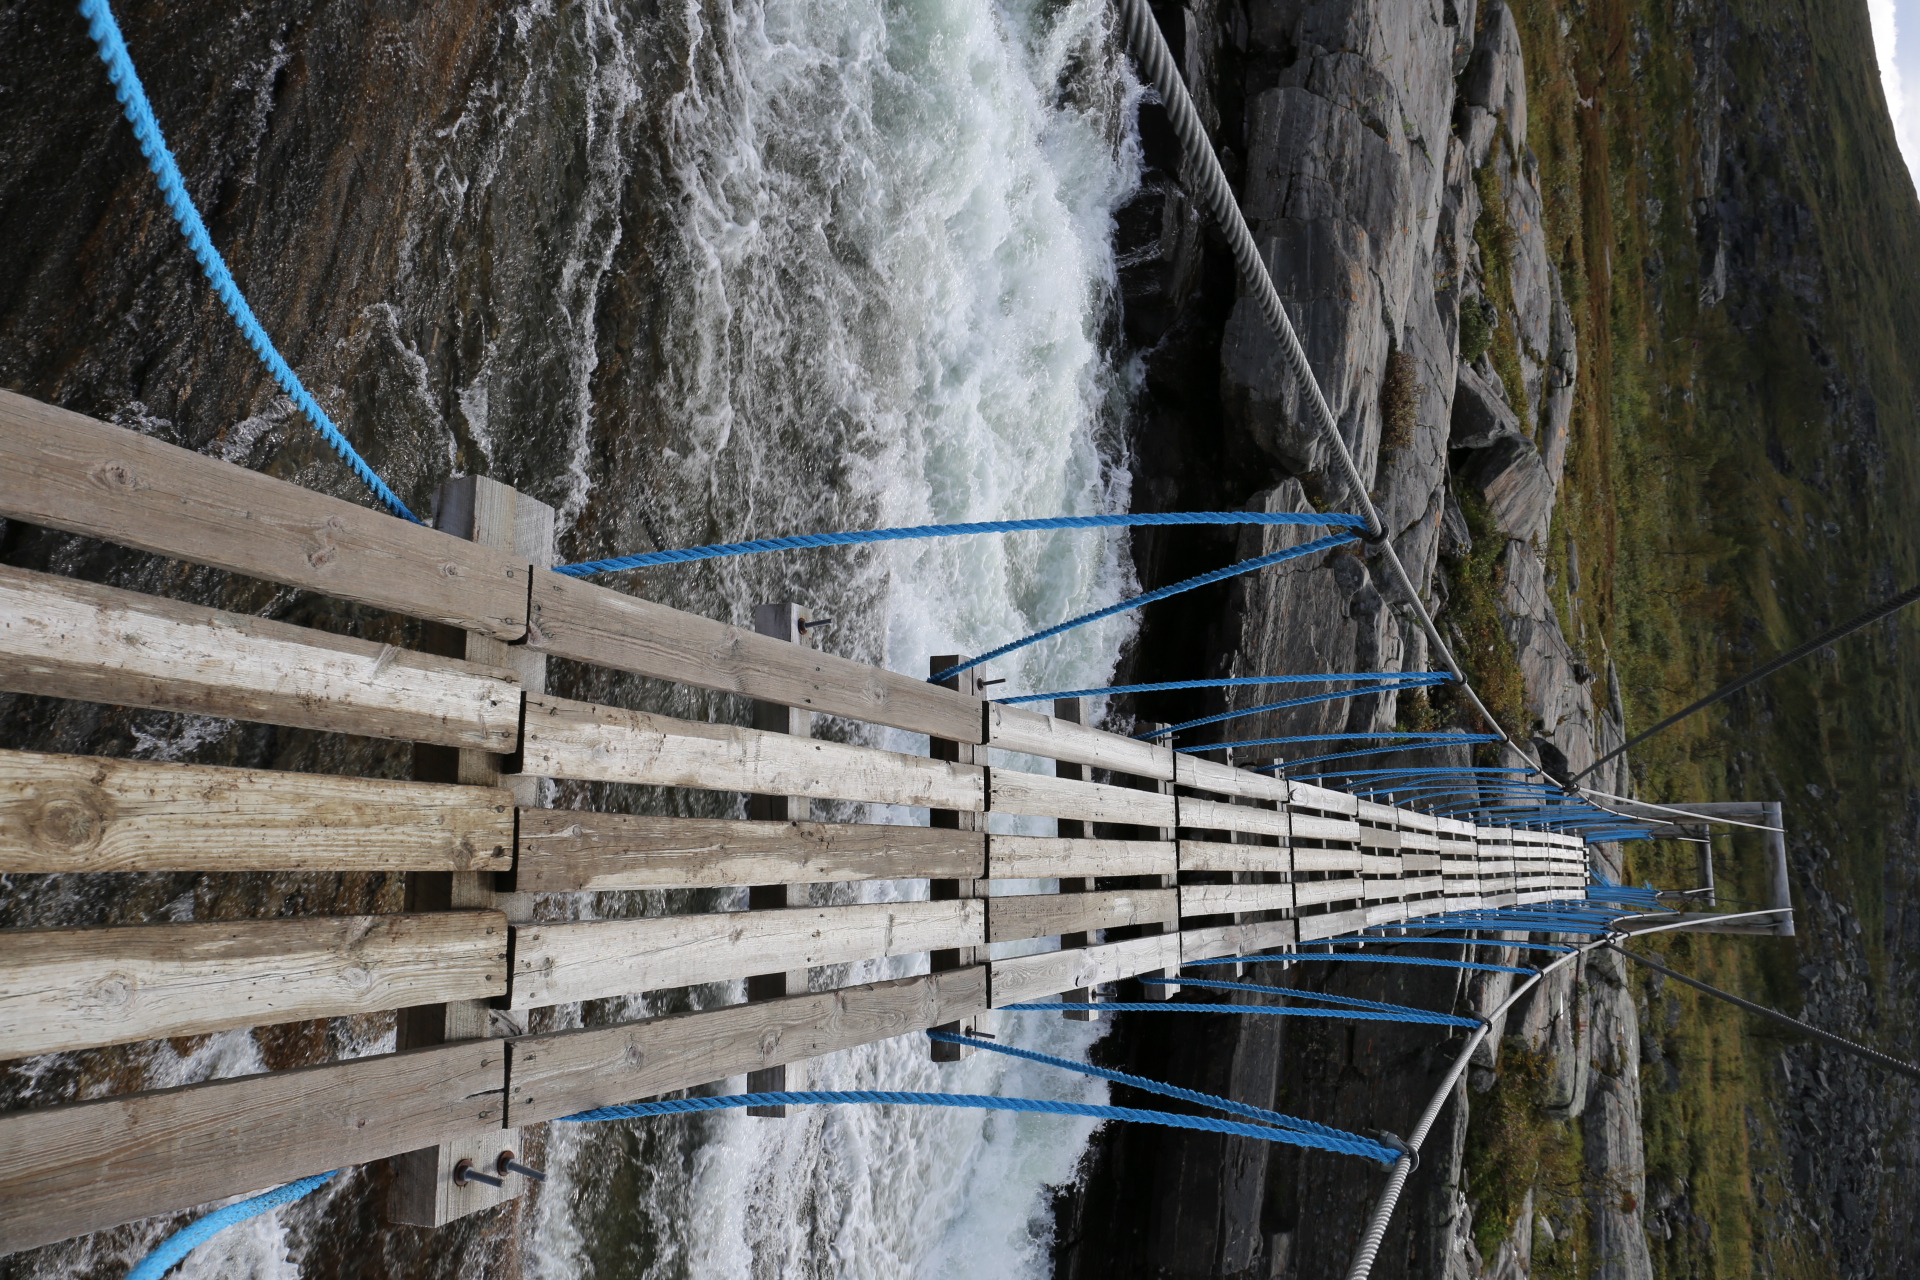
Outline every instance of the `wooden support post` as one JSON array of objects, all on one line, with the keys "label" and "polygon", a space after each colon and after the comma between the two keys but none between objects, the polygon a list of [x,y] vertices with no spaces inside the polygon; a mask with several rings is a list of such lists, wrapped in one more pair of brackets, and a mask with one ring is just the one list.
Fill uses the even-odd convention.
[{"label": "wooden support post", "polygon": [[[1171,779],[1156,779],[1134,776],[1128,780],[1133,787],[1175,797],[1175,822],[1172,827],[1152,829],[1144,833],[1148,838],[1175,843],[1175,874],[1146,876],[1138,879],[1138,886],[1144,888],[1170,888],[1178,885],[1178,801],[1175,781]],[[1144,998],[1170,1000],[1178,994],[1178,986],[1153,984],[1136,984]],[[1158,924],[1139,926],[1129,932],[1134,936],[1148,936],[1171,931],[1178,933],[1180,926],[1177,917],[1172,925]],[[1150,733],[1166,728],[1167,722],[1143,721],[1136,724],[1137,732]],[[1179,976],[1178,970],[1161,969],[1137,976],[1154,976],[1171,979]],[[1173,737],[1153,740],[1158,744],[1171,748]]]},{"label": "wooden support post", "polygon": [[[756,604],[753,619],[755,633],[798,645],[803,640],[802,611],[795,602]],[[812,712],[758,699],[752,706],[752,728],[810,738]],[[809,821],[811,804],[805,796],[751,795],[748,800],[748,819],[794,823]],[[746,980],[746,995],[749,1002],[807,993],[809,970],[804,969],[749,976]],[[748,887],[749,910],[769,910],[810,905],[809,889],[805,884],[773,884]],[[747,1079],[747,1092],[777,1092],[799,1087],[802,1063],[796,1062],[749,1072]],[[788,1114],[785,1105],[747,1108],[748,1115],[765,1118],[783,1118]]]},{"label": "wooden support post", "polygon": [[[983,766],[988,764],[988,746],[930,737],[929,753],[934,759]],[[986,831],[988,824],[986,814],[955,810],[930,809],[930,826],[941,829]],[[929,898],[936,901],[982,897],[977,880],[936,879],[929,881]],[[936,950],[930,954],[930,972],[939,972],[966,967],[975,962],[975,948]],[[974,668],[940,682],[943,686],[978,696],[985,675],[980,668]],[[971,1047],[934,1041],[929,1045],[933,1062],[959,1061],[973,1054]],[[963,655],[939,655],[929,658],[929,676],[972,659]],[[971,1023],[954,1022],[934,1029],[959,1034],[968,1029]]]},{"label": "wooden support post", "polygon": [[[1076,724],[1085,724],[1085,698],[1062,698],[1055,700],[1053,713],[1056,719]],[[1056,834],[1062,838],[1084,838],[1091,835],[1091,824],[1079,820],[1060,819]],[[1095,887],[1094,877],[1061,877],[1058,890],[1063,894],[1091,892]],[[1056,760],[1055,768],[1056,776],[1076,780],[1087,780],[1085,766]],[[1089,932],[1061,934],[1060,945],[1062,950],[1086,947],[1094,940]],[[1093,1003],[1094,992],[1088,988],[1077,988],[1060,993],[1060,1001],[1067,1003]],[[1066,1020],[1097,1021],[1098,1013],[1092,1010],[1068,1010],[1061,1013]]]},{"label": "wooden support post", "polygon": [[[388,1211],[392,1221],[432,1227],[521,1195],[528,1184],[520,1176],[508,1175],[498,1189],[479,1182],[455,1183],[456,1168],[468,1160],[478,1171],[490,1174],[501,1151],[525,1152],[514,1129],[419,1150],[394,1157]],[[525,559],[537,575],[550,571],[554,557],[554,509],[487,477],[469,476],[446,482],[436,496],[434,523],[440,530]],[[524,1013],[494,1008],[489,1001],[461,1001],[402,1010],[396,1032],[399,1049],[525,1033]],[[525,898],[497,893],[494,872],[409,873],[406,891],[408,911],[484,908],[508,910],[510,920],[525,921]],[[519,807],[538,807],[538,778],[502,775],[503,757],[488,752],[415,746],[415,779],[508,788]],[[515,670],[525,691],[545,693],[546,654],[474,632],[441,627],[427,638],[433,651]]]}]

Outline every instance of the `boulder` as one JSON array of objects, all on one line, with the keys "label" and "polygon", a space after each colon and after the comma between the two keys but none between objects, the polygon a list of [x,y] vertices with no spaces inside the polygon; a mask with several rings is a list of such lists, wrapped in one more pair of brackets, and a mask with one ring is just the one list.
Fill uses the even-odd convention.
[{"label": "boulder", "polygon": [[1488,503],[1497,527],[1511,539],[1537,546],[1545,543],[1554,503],[1554,487],[1539,453],[1532,442],[1517,436],[1500,438],[1487,448],[1471,451],[1458,471],[1461,479],[1475,488]]},{"label": "boulder", "polygon": [[1449,447],[1453,449],[1484,449],[1503,439],[1525,439],[1518,416],[1504,398],[1497,382],[1484,376],[1471,365],[1462,363],[1457,366],[1456,377],[1457,382],[1452,407]]}]

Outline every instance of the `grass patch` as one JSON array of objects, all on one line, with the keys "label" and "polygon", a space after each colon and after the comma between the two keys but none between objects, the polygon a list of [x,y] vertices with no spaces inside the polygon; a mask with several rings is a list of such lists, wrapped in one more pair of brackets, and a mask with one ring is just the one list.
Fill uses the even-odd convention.
[{"label": "grass patch", "polygon": [[[1507,544],[1483,498],[1469,486],[1462,486],[1459,499],[1473,542],[1471,550],[1448,567],[1449,594],[1444,617],[1451,630],[1456,655],[1490,713],[1503,725],[1522,733],[1533,720],[1527,713],[1524,681],[1498,606],[1506,583],[1502,563]],[[1455,723],[1486,732],[1472,704],[1451,684],[1441,687],[1433,701],[1440,714]]]},{"label": "grass patch", "polygon": [[1522,372],[1512,278],[1512,263],[1517,237],[1507,213],[1498,166],[1512,163],[1505,140],[1506,130],[1503,122],[1488,160],[1474,175],[1482,206],[1472,234],[1480,250],[1483,274],[1482,285],[1494,314],[1482,317],[1490,329],[1487,347],[1495,370],[1505,388],[1507,400],[1520,419],[1523,431],[1531,438],[1534,431],[1533,415]]},{"label": "grass patch", "polygon": [[1382,451],[1404,448],[1411,443],[1417,422],[1417,410],[1420,387],[1417,376],[1418,362],[1409,352],[1397,349],[1388,356],[1380,398],[1382,425]]},{"label": "grass patch", "polygon": [[1524,1039],[1512,1036],[1503,1041],[1494,1085],[1484,1094],[1471,1095],[1464,1167],[1466,1193],[1474,1208],[1474,1240],[1483,1260],[1490,1262],[1501,1241],[1512,1235],[1531,1190],[1534,1213],[1558,1223],[1550,1242],[1536,1229],[1532,1277],[1573,1277],[1586,1235],[1580,1134],[1576,1123],[1553,1118],[1547,1107],[1551,1063],[1547,1055],[1530,1047]]}]

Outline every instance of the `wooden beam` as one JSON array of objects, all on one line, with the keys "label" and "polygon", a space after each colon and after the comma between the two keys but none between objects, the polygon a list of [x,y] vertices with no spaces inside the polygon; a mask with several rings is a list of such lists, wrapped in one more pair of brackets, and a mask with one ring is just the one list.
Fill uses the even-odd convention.
[{"label": "wooden beam", "polygon": [[1340,912],[1298,917],[1296,921],[1298,941],[1302,943],[1344,935],[1366,927],[1371,923],[1367,911],[1362,908]]},{"label": "wooden beam", "polygon": [[435,1000],[505,995],[507,924],[499,913],[474,911],[412,915],[326,917],[93,928],[0,930],[0,1043],[10,1057],[291,1021],[372,1012]]},{"label": "wooden beam", "polygon": [[1357,814],[1359,801],[1356,796],[1298,781],[1290,783],[1292,794],[1291,803],[1299,807],[1320,811],[1324,814],[1351,817]]},{"label": "wooden beam", "polygon": [[[1181,869],[1185,870],[1229,872],[1286,872],[1295,869],[1293,852],[1284,847],[1187,840],[1179,841]],[[1192,801],[1182,798],[1183,807]]]},{"label": "wooden beam", "polygon": [[557,656],[844,717],[975,743],[983,739],[983,722],[979,699],[904,675],[761,636],[561,574],[536,575],[532,597],[533,621],[527,644]]},{"label": "wooden beam", "polygon": [[1215,885],[1184,885],[1179,890],[1181,916],[1190,918],[1232,913],[1247,913],[1289,909],[1295,906],[1295,885],[1279,883],[1236,883]]},{"label": "wooden beam", "polygon": [[506,1051],[501,1040],[450,1045],[0,1115],[0,1255],[372,1160],[443,1138],[499,1130],[504,1106]]},{"label": "wooden beam", "polygon": [[998,879],[1045,879],[1065,877],[1172,875],[1177,869],[1173,842],[997,835],[988,837],[987,877]]},{"label": "wooden beam", "polygon": [[509,672],[272,621],[8,567],[0,567],[0,687],[9,691],[199,714],[369,736],[511,752],[517,742],[520,690]]},{"label": "wooden beam", "polygon": [[977,899],[940,902],[898,902],[523,926],[515,928],[512,1006],[517,1009],[734,979],[758,973],[983,944],[985,930],[984,907]]},{"label": "wooden beam", "polygon": [[1358,901],[1363,899],[1365,882],[1357,877],[1333,880],[1305,881],[1293,883],[1295,905],[1301,907],[1341,901]]},{"label": "wooden beam", "polygon": [[510,1123],[522,1127],[582,1110],[646,1098],[927,1029],[970,1017],[986,1009],[986,969],[978,965],[944,972],[661,1017],[616,1026],[518,1038],[512,1042]]},{"label": "wooden beam", "polygon": [[517,891],[539,893],[948,877],[974,878],[985,874],[984,833],[892,825],[663,817],[526,808],[520,812]]},{"label": "wooden beam", "polygon": [[1176,920],[1178,915],[1177,894],[1173,889],[1125,889],[1030,895],[1009,895],[987,898],[988,942],[993,943]]},{"label": "wooden beam", "polygon": [[1101,731],[1072,721],[1022,708],[989,703],[986,708],[990,746],[994,748],[1158,779],[1172,779],[1175,759],[1169,747]]},{"label": "wooden beam", "polygon": [[1179,934],[1169,932],[1083,948],[1038,953],[991,962],[991,993],[993,1007],[1000,1008],[1010,1004],[1052,1001],[1058,993],[1095,988],[1099,985],[1163,969],[1176,974],[1180,961]]},{"label": "wooden beam", "polygon": [[1362,866],[1363,856],[1358,849],[1333,849],[1293,848],[1288,852],[1292,862],[1292,869],[1296,872],[1347,871],[1358,873]]},{"label": "wooden beam", "polygon": [[1178,754],[1175,780],[1178,785],[1226,796],[1282,803],[1290,802],[1294,787],[1287,780],[1270,775],[1237,768],[1191,754]]},{"label": "wooden beam", "polygon": [[1257,954],[1274,948],[1292,946],[1297,940],[1295,919],[1240,923],[1185,930],[1181,933],[1182,961],[1189,964],[1199,960]]},{"label": "wooden beam", "polygon": [[1175,819],[1174,797],[1153,792],[996,768],[992,776],[992,805],[995,812],[1047,816],[1093,822],[1105,822],[1160,827],[1171,826]]},{"label": "wooden beam", "polygon": [[529,562],[457,541],[381,510],[329,496],[10,392],[0,391],[0,515],[403,613],[515,640],[525,633]]},{"label": "wooden beam", "polygon": [[1277,837],[1284,841],[1293,833],[1291,817],[1287,812],[1245,805],[1230,804],[1195,798],[1182,797],[1179,802],[1179,821],[1182,829],[1223,830]]},{"label": "wooden beam", "polygon": [[698,723],[559,698],[528,696],[523,772],[541,776],[728,790],[979,811],[985,804],[985,775],[976,767],[817,739],[804,739],[738,727]]},{"label": "wooden beam", "polygon": [[490,789],[69,755],[0,751],[0,873],[56,873],[128,871],[508,870],[512,865],[514,817],[510,794]]},{"label": "wooden beam", "polygon": [[1358,842],[1360,829],[1356,821],[1344,818],[1328,818],[1294,811],[1287,816],[1291,819],[1292,831],[1291,838],[1295,840],[1310,840]]}]

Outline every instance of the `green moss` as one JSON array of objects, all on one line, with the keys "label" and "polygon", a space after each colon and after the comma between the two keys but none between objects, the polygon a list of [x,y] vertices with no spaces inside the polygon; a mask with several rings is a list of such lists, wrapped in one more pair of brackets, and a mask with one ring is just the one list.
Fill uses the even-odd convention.
[{"label": "green moss", "polygon": [[[1487,709],[1504,727],[1523,733],[1530,721],[1526,709],[1524,682],[1513,646],[1502,620],[1499,604],[1506,581],[1502,561],[1507,544],[1484,501],[1468,487],[1460,493],[1462,511],[1473,539],[1472,549],[1448,568],[1449,592],[1444,618],[1453,631],[1456,655]],[[1441,712],[1456,723],[1479,727],[1478,712],[1450,686],[1444,686],[1435,701]]]},{"label": "green moss", "polygon": [[1462,305],[1459,324],[1459,358],[1462,362],[1470,364],[1479,360],[1487,351],[1491,341],[1493,329],[1493,319],[1477,298]]},{"label": "green moss", "polygon": [[1411,443],[1417,422],[1418,397],[1420,389],[1417,376],[1418,363],[1411,354],[1402,350],[1395,350],[1388,357],[1380,398],[1382,425],[1381,447],[1383,451],[1404,448]]},{"label": "green moss", "polygon": [[1480,249],[1485,294],[1494,311],[1487,350],[1504,387],[1508,402],[1520,417],[1524,432],[1533,435],[1533,415],[1522,373],[1512,278],[1512,259],[1518,236],[1507,214],[1497,165],[1509,163],[1504,124],[1489,160],[1474,175],[1482,207],[1474,227],[1474,238]]},{"label": "green moss", "polygon": [[1501,1241],[1512,1234],[1531,1190],[1536,1212],[1559,1219],[1563,1227],[1550,1242],[1536,1236],[1533,1277],[1572,1276],[1584,1241],[1586,1218],[1582,1179],[1581,1142],[1577,1124],[1551,1117],[1547,1106],[1551,1064],[1549,1058],[1517,1037],[1503,1041],[1495,1082],[1485,1094],[1471,1094],[1463,1173],[1466,1193],[1474,1211],[1473,1240],[1483,1259],[1491,1261]]}]

